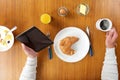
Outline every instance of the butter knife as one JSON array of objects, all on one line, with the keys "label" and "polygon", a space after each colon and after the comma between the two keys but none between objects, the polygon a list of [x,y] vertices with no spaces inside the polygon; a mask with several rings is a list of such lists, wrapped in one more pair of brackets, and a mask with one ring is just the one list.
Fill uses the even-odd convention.
[{"label": "butter knife", "polygon": [[[52,51],[51,46],[48,46],[48,55],[49,59],[52,59]],[[50,38],[50,33],[47,33],[47,37]]]},{"label": "butter knife", "polygon": [[90,47],[89,50],[90,56],[93,56],[93,52],[91,44],[90,35],[90,31],[88,26],[86,29],[86,32],[89,38],[90,43]]}]

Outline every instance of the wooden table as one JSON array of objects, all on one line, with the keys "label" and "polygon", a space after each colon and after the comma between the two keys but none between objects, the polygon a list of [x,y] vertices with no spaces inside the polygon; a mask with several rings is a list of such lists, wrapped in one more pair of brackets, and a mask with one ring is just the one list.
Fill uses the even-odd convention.
[{"label": "wooden table", "polygon": [[[51,37],[53,41],[54,39],[56,34],[62,29],[69,26],[75,26],[84,30],[85,32],[86,26],[90,27],[92,45],[93,45],[94,56],[92,57],[88,54],[84,59],[76,63],[68,63],[64,62],[57,57],[54,51],[53,47],[52,46],[53,56],[52,60],[49,60],[48,57],[47,48],[39,52],[38,60],[37,75],[37,80],[100,80],[101,71],[103,63],[105,52],[105,33],[97,30],[95,26],[95,24],[98,19],[106,17],[112,20],[113,24],[113,25],[117,30],[120,34],[120,0],[0,0],[0,25],[3,25],[9,27],[7,28],[11,28],[16,25],[18,28],[14,33],[15,36],[34,25],[36,26],[45,33],[50,32],[51,32]],[[0,80],[18,80],[22,69],[25,63],[26,59],[26,57],[21,47],[20,42],[19,42],[15,40],[15,42],[13,46],[10,50],[7,51],[2,53],[0,51]],[[84,16],[78,15],[76,12],[76,8],[79,3],[87,3],[90,7],[90,11],[88,15]],[[40,22],[40,15],[44,13],[49,13],[52,17],[52,21],[49,25],[45,25]],[[64,17],[62,17],[58,16],[57,11],[60,6],[64,6],[68,8],[70,12],[68,16]],[[118,62],[119,65],[120,63],[120,56],[119,52],[120,48],[120,38],[119,36],[117,43],[116,53]],[[119,71],[120,73],[120,67],[118,64]]]}]

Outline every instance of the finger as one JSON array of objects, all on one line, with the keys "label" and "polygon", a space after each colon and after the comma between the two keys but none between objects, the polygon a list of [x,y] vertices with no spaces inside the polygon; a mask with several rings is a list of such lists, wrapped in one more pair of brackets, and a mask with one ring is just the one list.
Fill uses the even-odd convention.
[{"label": "finger", "polygon": [[118,34],[116,30],[114,28],[114,31],[112,39],[113,41],[117,41],[116,40],[118,36]]},{"label": "finger", "polygon": [[21,43],[23,49],[26,50],[30,48],[25,45],[26,44]]},{"label": "finger", "polygon": [[25,45],[22,43],[21,42],[21,46],[24,48]]},{"label": "finger", "polygon": [[109,33],[108,31],[106,34],[106,38],[109,34]]},{"label": "finger", "polygon": [[111,28],[114,30],[115,30],[115,27]]},{"label": "finger", "polygon": [[109,35],[112,39],[112,37],[114,33],[114,29],[111,29],[109,32],[108,37]]},{"label": "finger", "polygon": [[111,36],[107,36],[106,39],[108,41],[112,39],[112,37]]}]

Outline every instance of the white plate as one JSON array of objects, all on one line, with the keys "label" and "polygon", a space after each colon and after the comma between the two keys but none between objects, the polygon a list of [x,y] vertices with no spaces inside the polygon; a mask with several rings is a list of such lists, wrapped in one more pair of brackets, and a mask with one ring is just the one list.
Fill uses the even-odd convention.
[{"label": "white plate", "polygon": [[[90,43],[89,44],[89,39],[85,32],[79,28],[73,27],[68,27],[66,28],[65,28],[57,33],[57,34],[54,40],[54,49],[57,56],[62,60],[66,62],[71,62],[69,63],[77,62],[83,59],[87,54],[89,49]],[[76,50],[75,51],[75,54],[71,55],[67,55],[63,53],[59,47],[60,40],[61,40],[66,37],[68,36],[75,36],[79,38],[79,42],[78,40],[75,44],[72,45],[72,49]]]},{"label": "white plate", "polygon": [[[11,35],[12,39],[8,40],[11,42],[5,46],[0,43],[0,52],[3,52],[8,50],[13,46],[14,42],[14,37],[12,32],[9,32],[8,35]],[[2,31],[6,30],[9,31],[9,29],[8,28],[4,26],[0,26],[0,33],[2,38],[3,38],[5,37],[5,33]],[[6,39],[5,42],[7,41]]]}]

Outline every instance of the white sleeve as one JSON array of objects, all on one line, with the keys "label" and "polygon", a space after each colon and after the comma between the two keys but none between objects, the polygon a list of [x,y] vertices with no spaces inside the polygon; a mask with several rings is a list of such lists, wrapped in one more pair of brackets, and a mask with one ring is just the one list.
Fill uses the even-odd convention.
[{"label": "white sleeve", "polygon": [[115,48],[106,48],[106,51],[104,60],[102,70],[101,79],[104,80],[118,80],[118,70],[116,58],[115,52]]},{"label": "white sleeve", "polygon": [[37,61],[37,57],[35,58],[30,58],[28,57],[25,65],[20,76],[19,80],[36,80],[36,73]]}]

